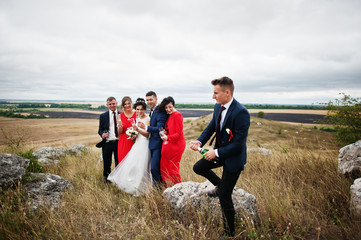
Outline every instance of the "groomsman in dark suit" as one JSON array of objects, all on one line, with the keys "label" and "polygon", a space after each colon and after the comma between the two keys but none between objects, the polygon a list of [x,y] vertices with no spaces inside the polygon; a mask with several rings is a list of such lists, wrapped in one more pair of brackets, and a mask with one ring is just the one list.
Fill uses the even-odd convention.
[{"label": "groomsman in dark suit", "polygon": [[147,127],[147,131],[150,132],[149,144],[149,148],[151,152],[151,171],[153,182],[157,187],[161,183],[162,179],[161,180],[160,165],[161,153],[163,140],[160,138],[159,131],[160,128],[164,128],[165,123],[167,119],[167,114],[163,111],[159,111],[157,108],[157,96],[155,92],[149,91],[146,95],[146,100],[148,105],[150,109],[150,126]]},{"label": "groomsman in dark suit", "polygon": [[[247,151],[246,144],[250,122],[250,116],[246,108],[233,98],[234,86],[233,81],[227,77],[222,77],[211,82],[214,87],[213,96],[217,103],[214,108],[213,117],[209,124],[197,140],[190,142],[190,148],[195,151],[200,147],[205,145],[215,132],[216,143],[215,141],[214,149],[210,149],[193,167],[194,172],[208,179],[216,188],[208,192],[209,197],[214,197],[218,196],[220,201],[223,217],[224,226],[225,230],[224,237],[233,237],[235,233],[235,228],[234,224],[235,218],[235,212],[232,197],[232,193],[238,179],[246,163],[246,155]],[[222,178],[218,177],[211,169],[223,167],[223,171]],[[219,160],[215,162],[211,160],[217,157]]]},{"label": "groomsman in dark suit", "polygon": [[113,97],[109,97],[107,100],[107,107],[110,109],[100,115],[99,124],[98,134],[101,136],[102,140],[101,142],[97,144],[97,147],[102,147],[103,167],[103,172],[104,182],[107,183],[109,182],[107,178],[111,171],[112,156],[114,153],[115,167],[118,163],[118,153],[117,149],[118,143],[118,136],[117,118],[118,114],[117,107],[117,100]]}]

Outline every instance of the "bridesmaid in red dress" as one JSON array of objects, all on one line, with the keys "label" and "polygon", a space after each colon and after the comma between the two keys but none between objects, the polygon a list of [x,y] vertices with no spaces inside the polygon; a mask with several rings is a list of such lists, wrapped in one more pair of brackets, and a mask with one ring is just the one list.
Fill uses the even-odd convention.
[{"label": "bridesmaid in red dress", "polygon": [[128,139],[128,137],[126,134],[126,130],[130,127],[132,127],[132,122],[137,120],[136,119],[136,113],[132,108],[132,102],[130,97],[127,96],[123,97],[121,107],[124,111],[120,114],[120,119],[118,122],[119,141],[118,142],[118,158],[119,164],[128,153],[134,144],[132,139]]},{"label": "bridesmaid in red dress", "polygon": [[161,176],[164,183],[166,187],[168,187],[181,182],[181,178],[180,173],[179,166],[182,155],[185,149],[186,144],[183,132],[183,116],[175,108],[175,100],[171,97],[167,97],[160,103],[159,109],[166,111],[169,116],[165,124],[165,129],[159,132],[163,141],[160,164]]}]

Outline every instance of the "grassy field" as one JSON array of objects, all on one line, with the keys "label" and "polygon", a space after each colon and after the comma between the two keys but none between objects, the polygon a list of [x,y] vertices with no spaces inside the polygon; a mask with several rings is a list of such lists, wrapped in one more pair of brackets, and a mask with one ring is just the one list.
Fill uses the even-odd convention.
[{"label": "grassy field", "polygon": [[[155,192],[143,197],[136,197],[123,193],[113,186],[107,186],[102,183],[102,166],[98,164],[101,151],[93,146],[99,139],[97,133],[98,121],[79,119],[10,119],[0,118],[1,128],[5,129],[0,140],[1,153],[14,153],[25,152],[43,146],[70,146],[78,143],[90,146],[90,153],[80,158],[68,157],[61,159],[61,165],[45,168],[44,171],[57,174],[73,182],[73,188],[64,194],[61,206],[54,211],[44,207],[34,214],[26,204],[26,196],[21,184],[17,188],[4,191],[0,196],[0,239],[216,239],[222,232],[221,219],[215,218],[211,212],[199,212],[189,209],[187,217],[179,215],[170,208],[163,198],[160,192]],[[337,161],[338,151],[341,146],[336,144],[332,134],[320,131],[305,125],[293,125],[260,119],[252,118],[248,141],[248,148],[262,147],[272,151],[272,155],[265,156],[253,151],[248,154],[248,163],[238,182],[237,186],[256,196],[261,224],[256,227],[246,221],[237,220],[237,238],[242,239],[361,239],[361,222],[350,218],[349,213],[349,188],[353,181],[337,173]],[[202,182],[206,180],[192,172],[192,167],[201,155],[186,148],[181,163],[181,171],[182,181],[193,181]],[[184,130],[187,142],[198,137],[209,121],[210,117],[206,116],[191,120],[185,120]],[[18,143],[18,147],[13,146]]]}]

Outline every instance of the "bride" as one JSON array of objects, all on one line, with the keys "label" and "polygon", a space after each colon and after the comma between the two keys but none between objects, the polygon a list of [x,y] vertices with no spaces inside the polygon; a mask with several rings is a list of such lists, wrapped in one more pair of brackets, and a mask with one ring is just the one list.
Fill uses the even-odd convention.
[{"label": "bride", "polygon": [[[150,162],[151,158],[150,151],[148,147],[149,142],[148,137],[149,133],[143,129],[137,127],[138,134],[135,143],[129,152],[113,171],[112,171],[108,177],[108,180],[116,184],[118,188],[122,190],[135,196],[139,196],[146,193],[150,191],[152,181],[150,173]],[[140,122],[144,123],[147,126],[149,126],[150,119],[145,113],[146,107],[145,100],[139,97],[134,105],[134,108],[137,113],[137,123]]]}]

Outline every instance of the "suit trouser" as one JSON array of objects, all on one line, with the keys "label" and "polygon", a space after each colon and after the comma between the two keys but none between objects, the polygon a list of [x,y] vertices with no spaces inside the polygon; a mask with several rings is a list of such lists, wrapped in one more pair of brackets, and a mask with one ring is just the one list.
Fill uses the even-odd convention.
[{"label": "suit trouser", "polygon": [[158,184],[161,183],[162,179],[161,180],[160,166],[161,152],[161,148],[157,149],[151,149],[151,172],[154,184]]},{"label": "suit trouser", "polygon": [[235,172],[230,172],[223,168],[222,179],[217,176],[211,169],[220,167],[224,165],[224,160],[219,160],[216,164],[212,161],[208,161],[203,158],[196,163],[193,167],[194,172],[208,179],[213,185],[218,186],[218,190],[219,198],[222,210],[223,221],[225,230],[228,234],[234,233],[235,229],[234,225],[235,217],[235,212],[233,203],[232,198],[232,193],[238,179],[240,175],[242,170],[238,170]]},{"label": "suit trouser", "polygon": [[103,175],[105,178],[109,175],[111,171],[112,156],[114,153],[115,165],[116,167],[118,163],[118,140],[115,141],[111,141],[104,143],[104,145],[102,147],[103,167]]}]

